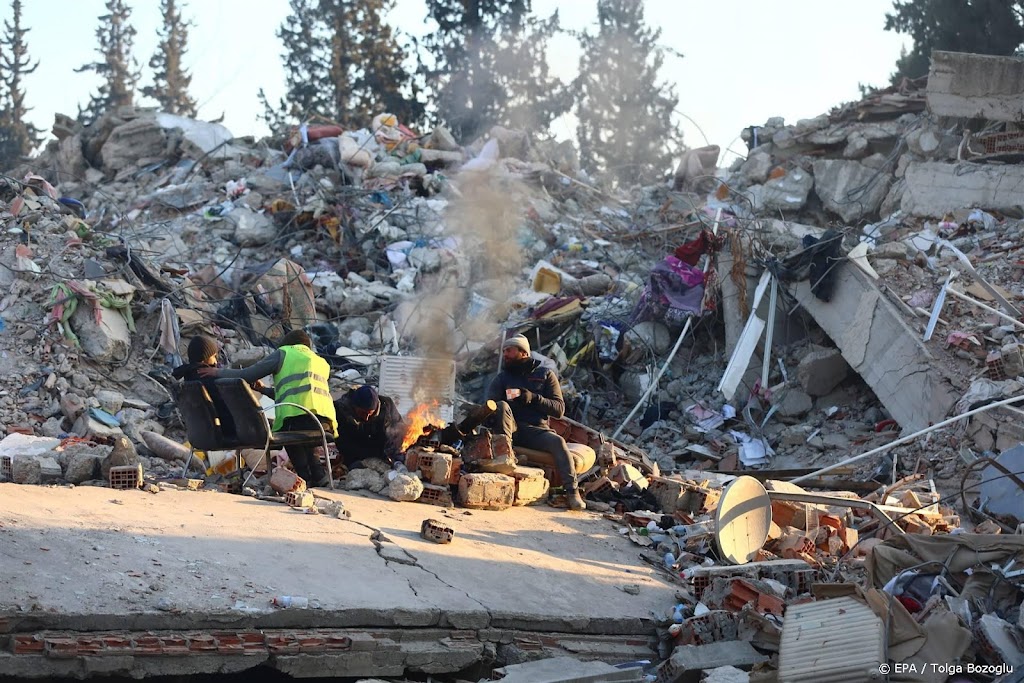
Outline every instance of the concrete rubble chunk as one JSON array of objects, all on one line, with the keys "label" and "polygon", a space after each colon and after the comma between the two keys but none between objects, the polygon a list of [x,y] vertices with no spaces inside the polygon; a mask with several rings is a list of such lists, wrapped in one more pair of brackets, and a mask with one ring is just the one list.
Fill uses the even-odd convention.
[{"label": "concrete rubble chunk", "polygon": [[908,165],[905,175],[905,187],[900,207],[904,214],[921,217],[940,217],[952,211],[966,207],[979,207],[987,210],[1013,211],[1022,204],[1020,188],[1024,185],[1024,165],[1004,165],[962,164],[935,162],[913,162]]},{"label": "concrete rubble chunk", "polygon": [[[97,303],[95,307],[89,302],[82,301],[71,318],[71,325],[78,336],[83,351],[98,361],[123,360],[130,352],[132,336],[125,319],[120,312]],[[99,319],[97,322],[97,310]]]},{"label": "concrete rubble chunk", "polygon": [[707,671],[702,683],[748,683],[751,675],[747,672],[732,666],[726,666],[717,668]]},{"label": "concrete rubble chunk", "polygon": [[889,190],[891,180],[888,171],[873,169],[857,161],[843,160],[820,160],[813,163],[814,183],[815,191],[827,210],[839,215],[845,222],[850,223],[877,213]]},{"label": "concrete rubble chunk", "polygon": [[66,464],[64,478],[68,483],[77,484],[98,478],[100,474],[100,463],[106,455],[105,449],[99,448],[93,448],[83,445],[75,445],[65,451]]},{"label": "concrete rubble chunk", "polygon": [[811,411],[813,407],[813,402],[810,396],[803,391],[795,389],[788,389],[780,401],[778,411],[781,416],[788,417],[797,417],[805,415]]},{"label": "concrete rubble chunk", "polygon": [[411,502],[416,500],[423,494],[423,483],[419,478],[409,474],[399,473],[390,482],[388,486],[388,495],[393,500],[407,502]]},{"label": "concrete rubble chunk", "polygon": [[494,674],[504,683],[609,683],[639,681],[643,680],[641,668],[621,669],[600,661],[582,661],[572,657],[553,657],[536,661],[502,667],[494,670]]},{"label": "concrete rubble chunk", "polygon": [[111,131],[101,150],[101,156],[104,168],[110,171],[119,171],[144,160],[162,160],[172,150],[168,148],[169,140],[164,130],[152,116],[138,118],[118,126]]},{"label": "concrete rubble chunk", "polygon": [[1024,118],[1024,100],[1021,96],[1024,85],[1024,61],[1016,57],[962,53],[936,50],[932,52],[926,96],[929,109],[938,116],[961,118],[979,118],[995,121],[1018,122]]},{"label": "concrete rubble chunk", "polygon": [[670,659],[663,664],[658,673],[656,683],[699,683],[701,671],[727,666],[740,667],[750,667],[768,660],[768,657],[757,652],[749,642],[739,640],[715,642],[701,645],[682,645],[675,648]]},{"label": "concrete rubble chunk", "polygon": [[796,168],[777,178],[771,179],[765,182],[759,191],[755,192],[755,208],[764,212],[783,211],[797,211],[805,206],[809,194],[814,185],[814,177],[804,169]]},{"label": "concrete rubble chunk", "polygon": [[241,246],[262,246],[272,241],[277,236],[277,229],[273,222],[266,216],[243,207],[238,207],[226,214],[226,219],[234,224],[234,241]]},{"label": "concrete rubble chunk", "polygon": [[916,431],[943,420],[957,400],[957,394],[941,366],[919,340],[919,335],[907,326],[898,310],[884,296],[873,282],[857,268],[844,268],[837,271],[833,299],[828,303],[818,300],[811,292],[807,281],[794,284],[791,290],[799,303],[835,343],[848,364],[872,389],[887,411],[904,429]]},{"label": "concrete rubble chunk", "polygon": [[817,347],[802,358],[798,366],[797,375],[800,382],[805,391],[811,396],[826,396],[847,377],[850,370],[849,366],[838,349],[830,349]]}]

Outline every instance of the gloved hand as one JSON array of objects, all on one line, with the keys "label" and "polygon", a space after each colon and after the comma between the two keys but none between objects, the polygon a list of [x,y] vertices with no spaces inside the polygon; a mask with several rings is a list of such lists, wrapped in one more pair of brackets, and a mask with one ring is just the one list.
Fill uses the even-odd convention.
[{"label": "gloved hand", "polygon": [[521,389],[520,395],[514,401],[527,404],[532,404],[535,398],[536,394],[524,388],[525,389]]}]

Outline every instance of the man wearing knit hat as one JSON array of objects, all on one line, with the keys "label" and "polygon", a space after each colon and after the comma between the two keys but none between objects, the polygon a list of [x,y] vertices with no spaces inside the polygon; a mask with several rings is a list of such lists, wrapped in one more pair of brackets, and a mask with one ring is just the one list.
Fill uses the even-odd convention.
[{"label": "man wearing knit hat", "polygon": [[[318,430],[317,420],[330,438],[337,437],[337,419],[328,384],[330,365],[313,351],[311,338],[303,329],[288,332],[278,343],[278,348],[258,362],[246,368],[237,370],[231,369],[205,368],[198,370],[201,377],[240,378],[255,384],[264,376],[273,376],[274,388],[259,388],[262,392],[280,403],[275,409],[273,432]],[[329,481],[328,475],[317,457],[313,445],[290,445],[286,450],[297,474],[305,480],[309,486],[326,486]]]},{"label": "man wearing knit hat", "polygon": [[[549,427],[548,417],[562,418],[565,406],[559,382],[554,372],[544,367],[539,360],[532,358],[529,341],[523,334],[517,334],[505,340],[502,346],[502,367],[488,387],[488,397],[501,405],[502,429],[511,436],[513,445],[544,451],[552,454],[564,485],[569,508],[573,510],[584,510],[586,506],[579,492],[574,462],[564,439]],[[507,416],[510,411],[515,423],[510,425]]]},{"label": "man wearing knit hat", "polygon": [[217,368],[219,348],[215,340],[205,335],[200,334],[192,338],[189,343],[187,353],[188,362],[172,370],[172,376],[187,382],[197,381],[201,382],[209,395],[215,411],[223,436],[229,439],[235,437],[236,431],[233,419],[215,384],[214,378],[201,376],[199,372],[201,368]]},{"label": "man wearing knit hat", "polygon": [[349,469],[359,468],[364,460],[371,458],[380,458],[392,463],[399,454],[405,430],[400,412],[391,398],[380,394],[375,387],[365,385],[349,391],[335,401],[339,435],[336,441],[340,455]]}]

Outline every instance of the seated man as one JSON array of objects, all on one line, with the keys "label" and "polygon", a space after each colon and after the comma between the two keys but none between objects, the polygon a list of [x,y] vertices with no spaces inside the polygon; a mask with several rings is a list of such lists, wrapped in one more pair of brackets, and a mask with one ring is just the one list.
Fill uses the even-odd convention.
[{"label": "seated man", "polygon": [[392,399],[379,394],[375,388],[367,385],[349,391],[334,402],[335,409],[338,419],[338,438],[336,442],[340,454],[349,469],[357,468],[366,458],[381,458],[392,463],[399,455],[405,431],[402,417]]},{"label": "seated man", "polygon": [[489,385],[487,398],[499,402],[499,411],[494,415],[500,422],[500,430],[511,437],[513,445],[549,452],[553,456],[564,484],[569,509],[582,511],[586,506],[579,492],[575,465],[564,439],[550,428],[548,422],[549,417],[561,418],[564,414],[564,402],[559,382],[554,372],[543,367],[540,361],[531,357],[529,341],[522,335],[515,335],[504,342],[502,350],[503,367]]},{"label": "seated man", "polygon": [[215,340],[205,335],[197,335],[189,341],[187,353],[189,362],[175,368],[172,372],[173,377],[187,381],[196,381],[201,382],[211,398],[223,436],[228,439],[235,437],[236,433],[234,422],[229,410],[216,387],[214,377],[201,377],[198,371],[202,368],[216,368],[218,363],[218,346]]},{"label": "seated man", "polygon": [[[275,409],[275,416],[272,428],[273,432],[288,431],[318,430],[317,419],[330,439],[337,436],[337,420],[328,385],[330,368],[327,362],[312,350],[312,341],[304,330],[292,330],[278,342],[278,349],[251,366],[237,370],[205,367],[198,370],[200,377],[241,378],[253,384],[266,375],[273,375],[274,388],[257,388],[279,403],[288,403],[297,405],[278,405]],[[315,447],[308,445],[291,445],[285,448],[297,474],[311,486],[325,486],[330,480],[315,453]],[[315,418],[301,408],[309,410]]]}]

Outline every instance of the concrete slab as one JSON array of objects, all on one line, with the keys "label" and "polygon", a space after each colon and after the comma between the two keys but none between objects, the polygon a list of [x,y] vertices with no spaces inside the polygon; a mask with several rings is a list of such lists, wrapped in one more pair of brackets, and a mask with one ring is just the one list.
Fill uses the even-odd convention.
[{"label": "concrete slab", "polygon": [[1016,122],[1024,120],[1024,61],[1016,57],[997,56],[943,51],[933,51],[926,95],[928,106],[933,113],[942,116],[965,118],[980,118],[997,121]]},{"label": "concrete slab", "polygon": [[586,662],[570,657],[559,657],[498,668],[495,672],[503,683],[604,683],[642,681],[642,668],[618,669],[606,663],[594,661]]},{"label": "concrete slab", "polygon": [[964,208],[977,207],[988,210],[1010,210],[1020,206],[1024,185],[1024,167],[1017,165],[956,164],[935,162],[914,162],[908,165],[905,175],[905,187],[900,207],[906,215],[926,217],[940,217],[951,211]]},{"label": "concrete slab", "polygon": [[852,369],[858,373],[871,388],[887,410],[902,428],[912,432],[944,419],[956,401],[958,396],[949,380],[915,333],[903,320],[900,313],[884,296],[874,283],[858,268],[847,265],[838,269],[832,302],[824,302],[814,297],[806,280],[791,286],[791,290],[798,301],[835,343]]},{"label": "concrete slab", "polygon": [[[531,506],[501,511],[469,511],[390,501],[362,493],[329,492],[352,513],[351,519],[306,514],[283,505],[214,492],[162,491],[157,494],[89,487],[51,488],[0,484],[0,631],[12,639],[14,654],[0,652],[0,674],[40,677],[85,675],[98,665],[94,650],[101,639],[106,666],[119,675],[200,673],[267,664],[294,676],[399,675],[404,671],[435,673],[459,671],[482,658],[485,642],[521,643],[536,652],[560,653],[560,642],[572,642],[580,657],[617,662],[655,656],[656,638],[652,612],[661,613],[674,602],[674,588],[636,558],[636,548],[598,515]],[[419,538],[420,523],[431,516],[457,529],[454,543],[441,546]],[[309,598],[309,609],[275,609],[270,600],[283,595]],[[630,595],[618,587],[639,583],[640,595]]]}]

